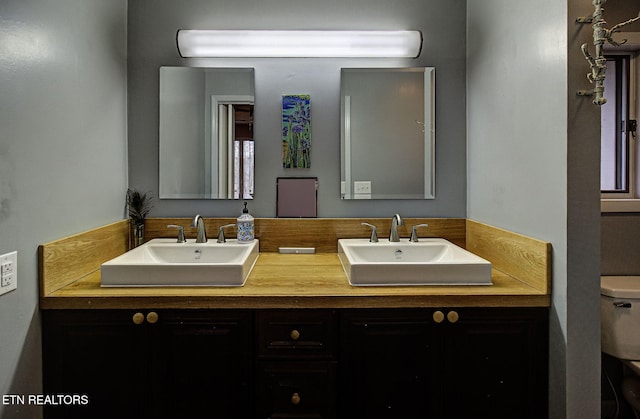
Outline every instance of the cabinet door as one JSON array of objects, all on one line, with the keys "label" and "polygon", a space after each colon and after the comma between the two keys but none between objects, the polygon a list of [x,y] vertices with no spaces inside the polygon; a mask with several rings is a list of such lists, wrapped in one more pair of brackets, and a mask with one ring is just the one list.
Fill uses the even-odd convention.
[{"label": "cabinet door", "polygon": [[347,311],[343,317],[343,344],[341,349],[340,380],[342,384],[340,395],[341,417],[374,419],[379,418],[397,419],[430,418],[438,416],[440,395],[437,379],[438,344],[431,312],[407,310],[397,311]]},{"label": "cabinet door", "polygon": [[444,335],[443,407],[444,413],[443,417],[452,419],[463,418],[522,419],[538,419],[547,417],[547,309],[468,309],[458,310],[459,320],[451,325],[443,323]]},{"label": "cabinet door", "polygon": [[148,358],[145,351],[147,335],[147,330],[145,324],[135,325],[132,320],[133,311],[125,310],[52,310],[43,312],[43,359],[44,393],[56,395],[86,395],[87,404],[55,405],[46,405],[44,409],[46,418],[146,418],[148,391],[145,373],[148,367]]},{"label": "cabinet door", "polygon": [[158,312],[159,317],[156,323],[150,326],[152,336],[150,350],[153,355],[153,361],[150,374],[154,398],[153,418],[217,417],[226,419],[239,418],[246,419],[252,415],[250,377],[252,365],[251,334],[251,317],[248,311],[181,310]]}]

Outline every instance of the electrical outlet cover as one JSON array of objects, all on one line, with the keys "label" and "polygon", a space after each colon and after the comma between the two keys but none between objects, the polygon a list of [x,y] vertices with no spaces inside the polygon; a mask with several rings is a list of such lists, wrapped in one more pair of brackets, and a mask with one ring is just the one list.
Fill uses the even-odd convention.
[{"label": "electrical outlet cover", "polygon": [[1,295],[16,289],[17,287],[17,252],[15,251],[0,256],[0,295]]},{"label": "electrical outlet cover", "polygon": [[371,181],[354,181],[354,193],[357,194],[371,194]]}]

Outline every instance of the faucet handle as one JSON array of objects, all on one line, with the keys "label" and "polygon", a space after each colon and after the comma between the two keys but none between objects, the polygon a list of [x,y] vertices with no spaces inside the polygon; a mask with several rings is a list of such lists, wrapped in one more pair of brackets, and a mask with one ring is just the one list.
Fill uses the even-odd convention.
[{"label": "faucet handle", "polygon": [[173,224],[169,224],[171,225],[167,225],[167,228],[177,228],[178,230],[178,232],[177,243],[185,243],[186,241],[184,234],[184,227],[182,226],[177,225]]},{"label": "faucet handle", "polygon": [[372,229],[371,236],[369,241],[372,242],[378,242],[377,230],[376,226],[369,223],[363,222],[360,224],[363,225],[370,227]]},{"label": "faucet handle", "polygon": [[428,227],[428,224],[419,224],[417,225],[413,225],[412,228],[411,236],[409,241],[412,242],[419,242],[416,230],[421,227]]},{"label": "faucet handle", "polygon": [[235,226],[237,224],[227,224],[220,227],[219,228],[219,232],[218,236],[217,243],[225,243],[226,241],[226,239],[224,233],[224,229],[226,228]]}]

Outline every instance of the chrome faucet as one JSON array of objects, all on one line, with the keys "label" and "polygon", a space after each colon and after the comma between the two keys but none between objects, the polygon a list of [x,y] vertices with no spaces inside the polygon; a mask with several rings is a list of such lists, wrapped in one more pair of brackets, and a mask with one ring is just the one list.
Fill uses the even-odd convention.
[{"label": "chrome faucet", "polygon": [[400,215],[396,213],[392,218],[390,233],[389,240],[391,242],[399,242],[398,227],[404,225],[404,223]]},{"label": "chrome faucet", "polygon": [[197,234],[196,243],[206,243],[207,241],[206,229],[205,228],[204,220],[198,213],[194,218],[192,223],[192,227],[197,229]]}]

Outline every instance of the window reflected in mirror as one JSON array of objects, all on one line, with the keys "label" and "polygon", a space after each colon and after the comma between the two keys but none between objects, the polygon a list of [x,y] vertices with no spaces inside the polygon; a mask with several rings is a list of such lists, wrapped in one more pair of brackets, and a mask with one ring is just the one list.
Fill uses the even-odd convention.
[{"label": "window reflected in mirror", "polygon": [[254,144],[254,70],[250,68],[216,68],[160,67],[159,169],[159,199],[252,199],[254,194],[254,169],[255,165]]}]

